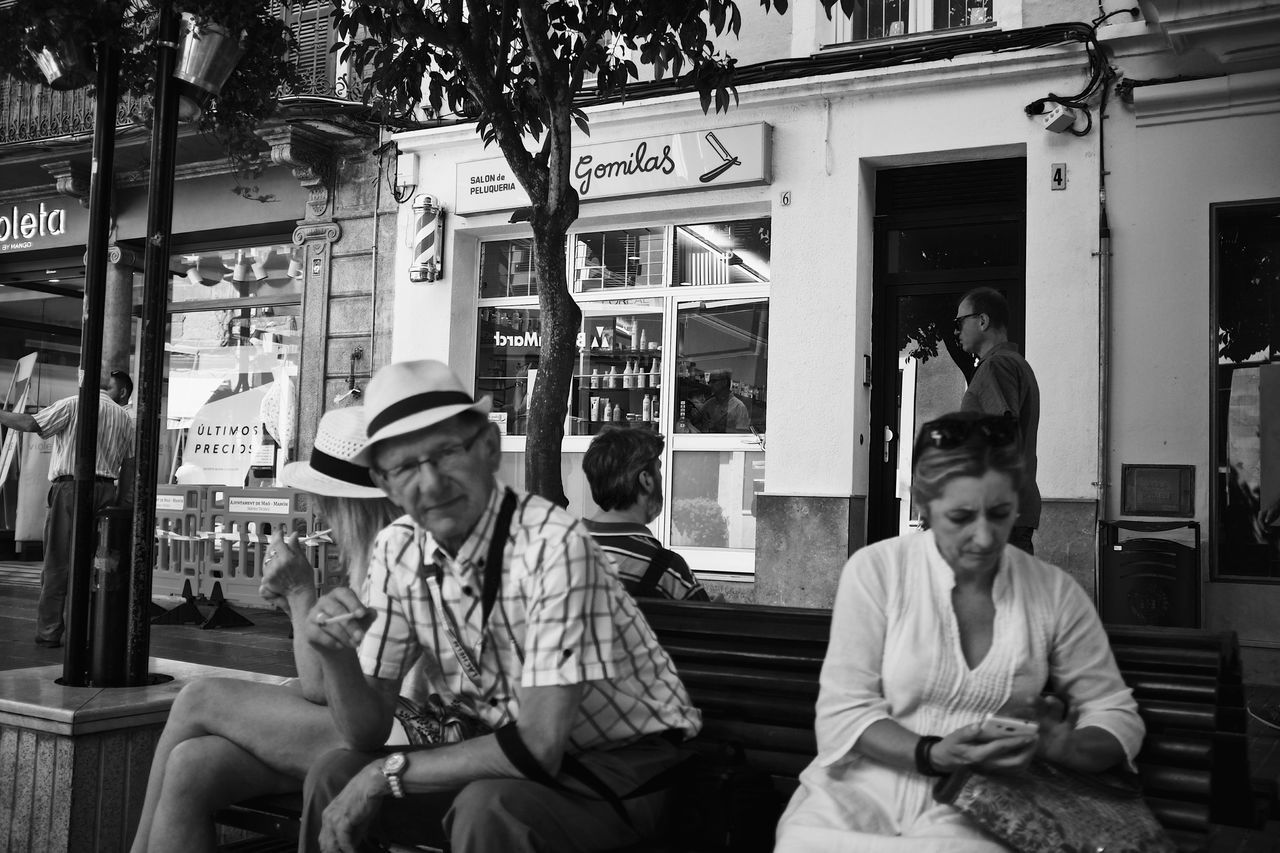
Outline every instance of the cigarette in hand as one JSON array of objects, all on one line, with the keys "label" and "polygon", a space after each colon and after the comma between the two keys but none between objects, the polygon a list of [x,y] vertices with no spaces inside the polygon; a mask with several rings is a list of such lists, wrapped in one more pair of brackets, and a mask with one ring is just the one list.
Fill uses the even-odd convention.
[{"label": "cigarette in hand", "polygon": [[335,616],[329,616],[325,614],[319,614],[316,620],[317,624],[323,625],[344,623],[356,618],[358,618],[356,612],[349,612]]}]

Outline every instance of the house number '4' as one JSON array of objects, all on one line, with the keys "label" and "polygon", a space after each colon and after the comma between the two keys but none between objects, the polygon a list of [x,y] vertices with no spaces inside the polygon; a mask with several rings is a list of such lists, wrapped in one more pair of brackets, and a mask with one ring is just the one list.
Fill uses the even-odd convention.
[{"label": "house number '4'", "polygon": [[1051,190],[1065,190],[1067,181],[1066,175],[1067,167],[1066,163],[1053,163],[1051,166]]}]

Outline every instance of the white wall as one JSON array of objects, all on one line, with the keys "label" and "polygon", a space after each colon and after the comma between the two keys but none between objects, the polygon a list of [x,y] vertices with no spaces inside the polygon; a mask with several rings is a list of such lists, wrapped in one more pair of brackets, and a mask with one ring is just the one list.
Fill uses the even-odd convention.
[{"label": "white wall", "polygon": [[[1126,110],[1108,127],[1108,191],[1114,235],[1112,382],[1111,516],[1118,516],[1120,465],[1125,463],[1192,464],[1196,466],[1195,516],[1205,532],[1205,555],[1214,549],[1208,514],[1216,477],[1210,452],[1211,376],[1216,344],[1210,318],[1212,237],[1211,204],[1280,198],[1280,167],[1275,140],[1280,139],[1280,88],[1272,71],[1271,103],[1240,104],[1236,93],[1261,81],[1252,74],[1214,81],[1219,96],[1209,97],[1205,83],[1153,87],[1151,92],[1136,91],[1138,111]],[[1216,582],[1205,586],[1206,626],[1237,629],[1245,645],[1280,650],[1274,616],[1280,609],[1280,586]],[[1280,656],[1270,672],[1256,676],[1271,680],[1280,675]]]}]

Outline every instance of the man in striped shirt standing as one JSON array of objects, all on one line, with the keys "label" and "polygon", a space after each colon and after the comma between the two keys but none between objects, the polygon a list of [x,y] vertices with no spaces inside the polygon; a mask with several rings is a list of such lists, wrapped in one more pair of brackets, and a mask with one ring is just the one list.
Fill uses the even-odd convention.
[{"label": "man in striped shirt standing", "polygon": [[[330,752],[316,762],[306,780],[302,851],[353,851],[369,833],[389,842],[447,844],[454,853],[610,850],[655,833],[666,792],[641,796],[642,786],[682,759],[674,744],[699,732],[701,721],[668,656],[579,519],[542,498],[510,489],[496,479],[501,457],[500,433],[488,419],[489,397],[476,401],[446,365],[433,361],[391,363],[376,374],[365,391],[369,443],[353,461],[369,464],[372,478],[407,514],[380,533],[370,559],[368,600],[361,602],[350,589],[334,590],[319,601],[308,617],[305,635],[322,660],[327,701],[338,729],[353,749]],[[400,682],[421,657],[444,706],[462,711],[488,733],[434,748],[382,748],[393,717]]]},{"label": "man in striped shirt standing", "polygon": [[[59,400],[34,415],[0,411],[0,425],[53,439],[49,475],[51,483],[44,534],[44,563],[37,615],[36,645],[52,648],[61,647],[64,628],[64,610],[72,557],[78,396],[71,396]],[[95,511],[111,506],[117,498],[116,482],[125,459],[133,454],[134,423],[122,405],[132,393],[134,383],[123,371],[113,371],[99,392],[94,493]]]}]

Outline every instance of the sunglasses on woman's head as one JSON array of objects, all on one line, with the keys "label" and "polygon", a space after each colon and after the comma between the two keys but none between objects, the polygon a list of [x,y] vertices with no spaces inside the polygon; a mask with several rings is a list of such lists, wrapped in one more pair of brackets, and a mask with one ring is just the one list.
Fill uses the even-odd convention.
[{"label": "sunglasses on woman's head", "polygon": [[989,415],[973,419],[943,418],[928,422],[922,427],[917,443],[918,451],[928,447],[947,450],[961,446],[975,438],[982,439],[987,446],[998,447],[1015,444],[1018,439],[1018,420],[1011,415]]}]

